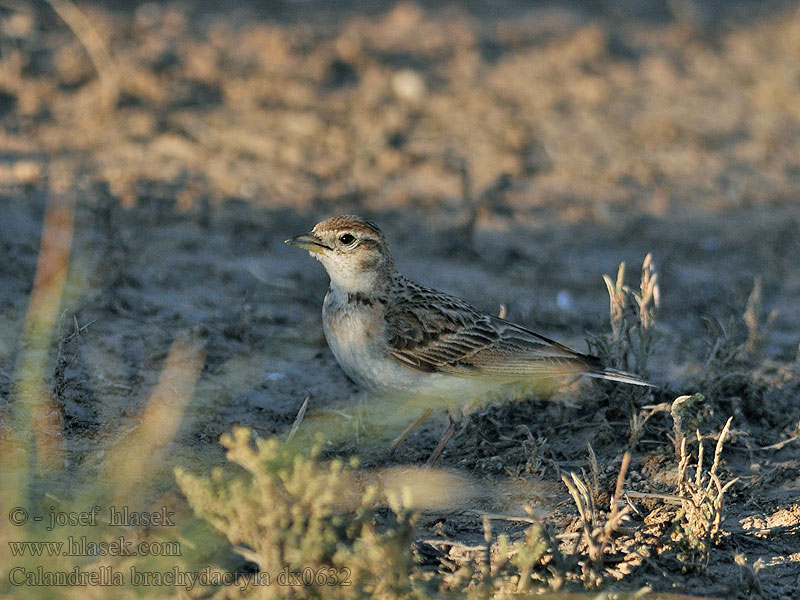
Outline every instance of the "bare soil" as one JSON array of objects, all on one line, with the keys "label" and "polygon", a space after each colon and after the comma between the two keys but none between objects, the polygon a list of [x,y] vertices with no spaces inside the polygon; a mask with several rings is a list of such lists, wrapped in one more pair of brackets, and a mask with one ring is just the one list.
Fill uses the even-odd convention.
[{"label": "bare soil", "polygon": [[[188,328],[205,338],[208,357],[169,461],[202,469],[223,459],[218,437],[240,423],[264,436],[287,433],[307,396],[310,414],[359,395],[326,348],[319,319],[327,278],[320,266],[282,241],[333,214],[357,212],[384,228],[400,268],[408,277],[459,296],[492,313],[505,304],[510,319],[582,350],[587,336],[608,331],[608,297],[601,277],[626,261],[632,286],[645,253],[652,252],[660,281],[659,339],[648,374],[660,387],[645,403],[670,402],[681,394],[706,393],[709,410],[698,429],[716,435],[729,415],[735,419],[722,464],[726,478],[741,477],[726,499],[723,535],[706,568],[684,573],[676,559],[654,557],[622,580],[619,586],[723,597],[797,598],[800,581],[800,396],[798,353],[800,341],[800,17],[793,3],[654,3],[530,3],[513,1],[454,5],[373,2],[364,10],[312,2],[241,3],[221,13],[202,3],[80,5],[111,57],[99,66],[49,5],[5,4],[0,21],[0,248],[0,412],[9,406],[47,200],[64,196],[76,198],[75,230],[61,326],[52,344],[52,385],[66,425],[70,464],[98,461],[115,433],[135,425],[175,337]],[[436,547],[452,556],[483,538],[481,511],[519,516],[527,503],[558,532],[574,530],[575,512],[559,473],[588,469],[587,442],[597,454],[603,490],[611,491],[629,436],[632,407],[614,404],[607,389],[583,382],[557,402],[533,398],[476,410],[443,454],[442,465],[473,478],[482,492],[453,511],[424,513],[418,537],[450,540]],[[673,494],[676,469],[668,414],[653,416],[635,445],[628,489],[644,493]],[[756,277],[763,283],[757,343],[714,375],[707,358],[717,337],[709,323],[735,323],[734,343],[744,343],[748,332],[743,316]],[[392,457],[368,459],[370,466],[423,463],[447,425],[439,415],[410,436]],[[658,502],[633,498],[641,525],[665,510]],[[493,532],[520,533],[523,524],[498,519]],[[765,563],[754,579],[748,576],[759,558]]]}]

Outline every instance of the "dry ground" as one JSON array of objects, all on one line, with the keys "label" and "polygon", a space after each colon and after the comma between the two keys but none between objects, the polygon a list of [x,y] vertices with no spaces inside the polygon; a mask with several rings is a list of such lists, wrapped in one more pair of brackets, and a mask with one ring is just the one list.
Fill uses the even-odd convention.
[{"label": "dry ground", "polygon": [[[451,5],[372,2],[368,9],[322,7],[312,2],[274,2],[263,8],[240,4],[223,13],[198,4],[80,5],[89,22],[69,28],[48,4],[6,3],[0,19],[0,117],[3,127],[0,161],[0,412],[11,406],[47,200],[70,197],[76,207],[70,268],[46,375],[64,419],[68,464],[99,465],[115,433],[134,427],[176,336],[188,329],[202,334],[207,350],[200,379],[167,462],[202,469],[221,460],[218,437],[240,423],[264,435],[286,433],[306,396],[311,414],[358,394],[326,349],[319,314],[327,280],[320,266],[282,242],[327,216],[348,211],[367,215],[384,228],[404,274],[496,312],[505,304],[510,319],[582,349],[587,335],[608,332],[608,300],[602,278],[625,260],[632,285],[644,255],[652,251],[660,280],[660,307],[649,375],[662,387],[633,406],[596,384],[573,385],[558,402],[535,399],[477,410],[443,455],[442,465],[473,478],[480,491],[449,511],[423,513],[419,533],[418,551],[435,565],[440,552],[456,561],[483,537],[482,512],[520,516],[526,503],[557,533],[577,531],[576,511],[558,475],[589,468],[587,442],[597,454],[600,489],[608,498],[624,451],[632,450],[633,527],[656,527],[670,506],[640,494],[674,494],[677,472],[668,413],[656,413],[631,444],[631,419],[642,407],[700,391],[708,398],[698,429],[716,435],[730,415],[735,421],[723,457],[723,479],[741,478],[727,495],[721,538],[706,567],[684,573],[675,557],[652,557],[622,578],[619,589],[651,588],[722,597],[795,598],[800,584],[800,387],[797,382],[800,333],[800,16],[792,3],[656,3],[530,4],[516,1]],[[370,467],[424,462],[445,426],[441,415],[411,436],[392,458],[365,458]],[[752,304],[749,326],[743,316],[756,278],[761,280],[761,301]],[[498,518],[494,531],[520,534],[523,525]]]}]

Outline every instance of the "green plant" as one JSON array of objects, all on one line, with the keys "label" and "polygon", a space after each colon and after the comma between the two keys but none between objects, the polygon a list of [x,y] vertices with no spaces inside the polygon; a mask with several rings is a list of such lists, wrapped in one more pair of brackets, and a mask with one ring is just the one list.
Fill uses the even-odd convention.
[{"label": "green plant", "polygon": [[296,453],[277,439],[257,439],[253,444],[250,429],[238,428],[221,439],[229,460],[245,470],[233,475],[218,468],[208,477],[199,477],[177,468],[175,477],[196,513],[225,535],[236,551],[258,567],[258,577],[270,584],[257,587],[260,597],[282,597],[287,588],[280,579],[283,573],[314,574],[316,578],[295,580],[303,584],[290,588],[295,597],[356,598],[371,596],[390,598],[407,597],[415,592],[410,575],[413,565],[411,546],[415,516],[403,510],[398,496],[389,499],[391,507],[385,526],[378,527],[374,519],[379,489],[372,484],[362,488],[354,468],[356,464],[346,465],[337,459],[325,465],[317,461],[318,447],[307,457]]}]

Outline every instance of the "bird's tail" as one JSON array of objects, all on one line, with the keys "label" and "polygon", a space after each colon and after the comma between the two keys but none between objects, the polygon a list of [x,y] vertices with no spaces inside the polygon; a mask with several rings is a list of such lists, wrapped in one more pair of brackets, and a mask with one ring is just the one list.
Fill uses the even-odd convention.
[{"label": "bird's tail", "polygon": [[587,373],[587,376],[595,378],[629,384],[656,388],[657,386],[633,374],[619,370],[610,368],[606,368],[601,371]]}]

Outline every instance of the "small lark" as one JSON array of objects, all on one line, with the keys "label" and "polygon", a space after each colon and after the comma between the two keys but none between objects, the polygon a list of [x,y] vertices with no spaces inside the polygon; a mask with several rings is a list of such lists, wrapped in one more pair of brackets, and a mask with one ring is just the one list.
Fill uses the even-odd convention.
[{"label": "small lark", "polygon": [[322,311],[324,332],[328,343],[340,366],[361,387],[378,394],[429,394],[433,396],[455,398],[473,397],[508,384],[533,385],[545,378],[580,375],[645,386],[652,385],[631,374],[604,367],[597,357],[580,353],[516,324],[482,312],[456,297],[416,284],[397,272],[386,239],[377,226],[357,216],[337,216],[318,223],[311,232],[291,238],[286,243],[306,250],[323,264],[330,278],[330,287],[325,297]]}]

